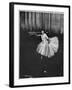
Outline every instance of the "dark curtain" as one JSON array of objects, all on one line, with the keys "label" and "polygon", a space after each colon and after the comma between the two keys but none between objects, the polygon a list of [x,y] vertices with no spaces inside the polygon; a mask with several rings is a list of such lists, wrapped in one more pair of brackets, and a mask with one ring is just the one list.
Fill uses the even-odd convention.
[{"label": "dark curtain", "polygon": [[47,32],[63,33],[64,27],[64,14],[55,13],[53,12],[54,13],[49,13],[35,12],[20,12],[20,27],[25,31],[39,32],[42,30],[45,30]]}]

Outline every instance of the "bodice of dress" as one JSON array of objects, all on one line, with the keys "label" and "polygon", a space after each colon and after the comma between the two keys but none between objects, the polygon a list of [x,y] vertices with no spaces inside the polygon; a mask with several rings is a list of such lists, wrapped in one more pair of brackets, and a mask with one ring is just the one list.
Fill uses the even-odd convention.
[{"label": "bodice of dress", "polygon": [[47,41],[48,37],[46,34],[45,34],[41,35],[42,42],[43,41]]}]

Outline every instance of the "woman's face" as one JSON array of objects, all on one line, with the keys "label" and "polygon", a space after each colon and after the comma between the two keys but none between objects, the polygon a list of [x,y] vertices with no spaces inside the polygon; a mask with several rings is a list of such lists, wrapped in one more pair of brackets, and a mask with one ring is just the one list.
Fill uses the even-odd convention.
[{"label": "woman's face", "polygon": [[41,31],[42,34],[44,34],[44,31]]}]

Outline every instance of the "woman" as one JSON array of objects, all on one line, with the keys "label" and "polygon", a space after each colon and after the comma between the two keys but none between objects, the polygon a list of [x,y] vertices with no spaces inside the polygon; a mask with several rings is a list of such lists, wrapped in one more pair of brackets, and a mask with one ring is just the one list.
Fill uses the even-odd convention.
[{"label": "woman", "polygon": [[42,34],[41,35],[37,35],[37,36],[41,36],[42,41],[39,43],[36,50],[38,54],[39,53],[41,56],[41,60],[43,57],[44,56],[49,57],[49,58],[53,56],[54,56],[54,54],[58,51],[59,43],[58,38],[57,37],[49,38],[43,30],[41,32]]},{"label": "woman", "polygon": [[[49,38],[46,33],[42,30],[41,32],[42,34],[41,35],[37,35],[37,36],[41,36],[41,40],[42,40],[38,45],[36,50],[38,54],[39,53],[41,56],[41,60],[43,57],[44,56],[49,58],[55,55],[55,54],[58,50],[59,46],[59,42],[57,37]],[[47,73],[47,69],[46,71],[47,67],[47,64],[46,66],[47,61],[45,60],[44,59],[41,63],[43,62],[42,67],[43,67],[42,72]]]}]

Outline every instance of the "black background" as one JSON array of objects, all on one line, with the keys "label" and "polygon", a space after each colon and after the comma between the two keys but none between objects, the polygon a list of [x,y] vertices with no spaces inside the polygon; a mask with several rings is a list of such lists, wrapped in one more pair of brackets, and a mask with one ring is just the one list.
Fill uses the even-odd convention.
[{"label": "black background", "polygon": [[[42,61],[41,62],[41,57],[36,51],[37,45],[41,42],[41,38],[34,35],[32,35],[32,36],[28,34],[28,32],[23,31],[25,30],[20,29],[20,57],[19,55],[20,59],[19,70],[20,71],[19,76],[21,78],[26,78],[25,74],[26,75],[30,75],[26,77],[46,77],[46,76],[48,77],[63,76],[63,34],[58,34],[54,33],[46,34],[50,37],[52,37],[57,36],[59,40],[59,48],[58,52],[52,57],[50,58],[43,57]],[[45,63],[47,66],[46,70],[49,72],[47,73],[46,74],[41,71],[45,68],[44,67]]]}]

